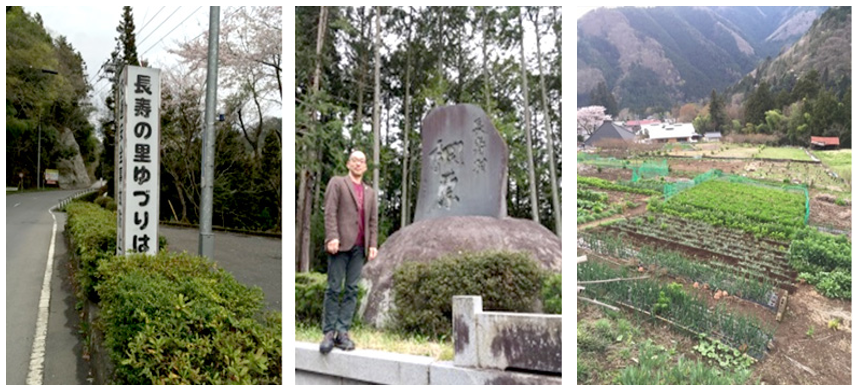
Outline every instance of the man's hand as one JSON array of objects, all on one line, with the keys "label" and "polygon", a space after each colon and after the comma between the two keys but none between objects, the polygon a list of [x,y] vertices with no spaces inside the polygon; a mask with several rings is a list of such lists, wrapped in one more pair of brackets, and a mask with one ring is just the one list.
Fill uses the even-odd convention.
[{"label": "man's hand", "polygon": [[328,242],[327,247],[327,251],[331,254],[335,254],[338,252],[339,248],[339,239],[335,239]]},{"label": "man's hand", "polygon": [[370,247],[369,250],[369,260],[372,260],[376,258],[378,252],[377,248],[373,247]]}]

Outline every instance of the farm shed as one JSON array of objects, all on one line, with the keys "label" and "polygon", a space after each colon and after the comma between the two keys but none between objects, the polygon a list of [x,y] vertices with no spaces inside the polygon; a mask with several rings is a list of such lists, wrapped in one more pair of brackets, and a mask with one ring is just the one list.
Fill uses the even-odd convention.
[{"label": "farm shed", "polygon": [[708,132],[704,134],[703,140],[706,141],[721,141],[722,136],[721,132]]},{"label": "farm shed", "polygon": [[819,149],[828,149],[826,148],[836,149],[840,146],[839,137],[825,137],[811,136],[811,147]]}]

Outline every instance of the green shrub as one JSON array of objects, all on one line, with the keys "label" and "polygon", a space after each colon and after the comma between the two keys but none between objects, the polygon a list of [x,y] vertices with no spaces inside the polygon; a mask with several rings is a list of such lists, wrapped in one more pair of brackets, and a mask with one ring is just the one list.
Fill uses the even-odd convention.
[{"label": "green shrub", "polygon": [[73,202],[66,205],[67,219],[67,226],[66,231],[71,236],[74,247],[72,251],[80,262],[74,276],[78,283],[78,295],[97,302],[99,297],[94,289],[100,278],[97,269],[102,260],[109,259],[115,253],[116,243],[116,218],[115,214],[99,207],[95,203]]},{"label": "green shrub", "polygon": [[544,282],[542,290],[543,307],[544,313],[557,314],[562,314],[562,278],[561,274],[551,274]]},{"label": "green shrub", "polygon": [[[81,262],[75,276],[80,294],[101,303],[101,318],[92,326],[104,332],[106,350],[117,367],[112,382],[125,384],[281,384],[282,362],[281,313],[261,313],[263,294],[259,288],[249,288],[236,281],[233,276],[201,258],[192,255],[161,252],[156,256],[137,254],[126,256],[115,256],[116,218],[114,213],[101,208],[95,204],[75,202],[68,205],[67,233],[73,238],[74,252]],[[159,248],[166,246],[166,238],[159,236]]]},{"label": "green shrub", "polygon": [[103,279],[96,287],[101,298],[102,311],[99,326],[103,328],[106,349],[116,365],[113,382],[123,384],[281,384],[282,362],[281,320],[279,313],[261,314],[263,297],[261,289],[243,286],[228,272],[215,268],[214,264],[199,256],[162,252],[155,256],[140,254],[113,258],[98,267]]},{"label": "green shrub", "polygon": [[[321,325],[323,314],[323,307],[324,297],[327,286],[327,275],[322,273],[311,272],[307,273],[296,273],[295,282],[295,321],[315,325]],[[357,303],[360,304],[363,298],[366,294],[366,290],[363,285],[359,284]],[[353,320],[353,324],[360,324],[360,318],[356,312]],[[341,291],[341,298],[345,293]]]},{"label": "green shrub", "polygon": [[106,205],[108,201],[114,201],[114,199],[108,196],[101,195],[103,196],[97,196],[93,202],[93,203],[103,208],[105,208]]},{"label": "green shrub", "polygon": [[479,253],[464,253],[445,257],[430,263],[406,263],[397,268],[394,274],[393,292],[395,309],[392,314],[397,327],[403,331],[416,332],[429,336],[450,336],[452,315],[452,297],[456,295],[481,295],[485,311],[534,311],[541,289],[545,274],[534,260],[524,253],[497,252]]}]

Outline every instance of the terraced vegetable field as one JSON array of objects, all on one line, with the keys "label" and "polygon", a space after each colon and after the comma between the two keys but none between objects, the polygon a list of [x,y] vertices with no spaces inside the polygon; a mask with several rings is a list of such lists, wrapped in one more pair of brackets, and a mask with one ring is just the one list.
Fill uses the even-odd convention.
[{"label": "terraced vegetable field", "polygon": [[717,270],[729,273],[739,279],[748,278],[763,282],[770,282],[793,293],[796,289],[795,280],[797,273],[790,268],[787,251],[790,243],[767,239],[759,240],[739,230],[719,227],[702,222],[668,215],[651,214],[646,216],[617,222],[586,235],[603,234],[624,238],[624,242],[632,251],[628,255],[636,254],[643,247],[650,247],[660,250],[677,252]]},{"label": "terraced vegetable field", "polygon": [[771,237],[775,239],[789,239],[794,232],[805,225],[807,199],[804,193],[742,183],[734,183],[719,179],[702,183],[681,193],[665,202],[654,202],[647,207],[650,211],[664,213],[702,221],[715,225],[740,229],[757,237]]}]

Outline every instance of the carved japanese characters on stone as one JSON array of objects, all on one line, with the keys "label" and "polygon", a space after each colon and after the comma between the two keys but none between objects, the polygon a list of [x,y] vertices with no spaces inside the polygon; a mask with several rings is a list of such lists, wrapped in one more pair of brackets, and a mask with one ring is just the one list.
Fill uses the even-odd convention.
[{"label": "carved japanese characters on stone", "polygon": [[422,173],[414,221],[445,216],[467,216],[472,215],[500,217],[506,216],[506,183],[508,151],[506,145],[486,114],[478,106],[464,104],[433,109],[422,122]]}]

